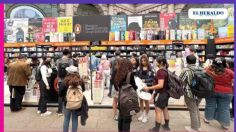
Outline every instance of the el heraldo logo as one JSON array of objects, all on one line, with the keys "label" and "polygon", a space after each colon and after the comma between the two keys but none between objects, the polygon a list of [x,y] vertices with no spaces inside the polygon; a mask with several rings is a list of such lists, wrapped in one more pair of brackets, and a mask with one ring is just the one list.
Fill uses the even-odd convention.
[{"label": "el heraldo logo", "polygon": [[190,10],[189,8],[188,15],[190,19],[226,19],[228,16],[228,10],[224,8],[191,8]]},{"label": "el heraldo logo", "polygon": [[81,25],[80,24],[76,24],[74,28],[75,34],[80,34],[81,32]]}]

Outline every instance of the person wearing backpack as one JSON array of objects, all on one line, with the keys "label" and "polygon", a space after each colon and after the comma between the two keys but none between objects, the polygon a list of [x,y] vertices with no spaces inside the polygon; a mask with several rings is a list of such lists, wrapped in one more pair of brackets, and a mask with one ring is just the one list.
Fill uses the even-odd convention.
[{"label": "person wearing backpack", "polygon": [[79,109],[81,109],[84,98],[83,93],[85,91],[85,87],[84,82],[80,76],[78,72],[78,68],[72,65],[66,69],[68,73],[68,74],[64,79],[59,88],[59,96],[63,99],[64,105],[63,106],[64,113],[63,132],[69,132],[70,117],[71,119],[72,117],[72,131],[70,132],[77,132],[78,126],[78,113]]},{"label": "person wearing backpack", "polygon": [[[150,64],[149,63],[148,58],[146,54],[142,55],[140,60],[141,62],[140,61],[140,66],[138,68],[137,75],[143,82],[144,83],[148,86],[152,86],[154,81],[154,72]],[[140,98],[140,105],[141,111],[141,115],[138,119],[138,120],[144,122],[142,123],[146,123],[148,120],[148,115],[150,108],[149,104],[150,106],[149,100],[144,100]],[[148,91],[152,94],[153,92],[153,90]],[[145,113],[144,110],[144,103],[145,105]]]},{"label": "person wearing backpack", "polygon": [[199,130],[201,126],[200,119],[199,105],[201,101],[201,98],[199,98],[192,93],[191,88],[189,84],[191,84],[193,79],[193,75],[191,70],[190,69],[190,68],[194,70],[197,68],[196,65],[196,57],[193,55],[188,55],[186,58],[187,66],[188,67],[184,68],[180,75],[180,79],[184,82],[184,91],[185,89],[184,99],[190,114],[191,126],[187,126],[184,128],[188,131],[197,131]]},{"label": "person wearing backpack", "polygon": [[230,103],[232,99],[233,95],[233,89],[232,85],[234,81],[234,72],[226,67],[226,60],[223,58],[216,58],[213,62],[211,67],[207,69],[206,69],[208,74],[209,73],[213,78],[215,82],[215,84],[214,93],[210,96],[206,97],[205,113],[205,117],[204,122],[208,124],[210,123],[210,120],[217,120],[221,125],[223,129],[228,130],[230,125]]},{"label": "person wearing backpack", "polygon": [[[118,131],[121,132],[129,132],[130,130],[130,125],[132,120],[132,116],[133,114],[134,116],[135,112],[139,112],[139,109],[138,96],[136,92],[137,87],[135,83],[134,76],[134,75],[132,72],[132,66],[131,62],[127,59],[119,59],[119,61],[117,63],[117,67],[115,76],[114,81],[115,90],[118,91],[119,91],[118,98],[118,107],[119,111],[118,124]],[[126,101],[130,101],[131,100],[133,101],[130,103]],[[123,72],[118,72],[121,71]]]},{"label": "person wearing backpack", "polygon": [[[58,87],[60,87],[60,85],[64,78],[66,77],[67,73],[66,68],[72,65],[73,65],[73,61],[70,57],[69,59],[70,55],[70,51],[69,49],[65,49],[63,50],[63,54],[62,58],[58,59],[56,62],[56,64],[58,72]],[[58,116],[62,116],[62,104],[63,106],[62,98],[58,97],[58,109],[57,114]]]},{"label": "person wearing backpack", "polygon": [[167,60],[162,56],[161,56],[157,58],[157,64],[158,70],[156,74],[155,83],[155,85],[148,87],[148,86],[144,88],[144,92],[145,91],[155,90],[154,98],[155,112],[156,115],[155,120],[155,127],[154,127],[148,131],[155,132],[159,132],[162,120],[162,113],[164,116],[165,124],[161,126],[167,131],[170,131],[169,124],[169,119],[168,104],[169,96],[170,98],[168,91],[169,90],[168,85],[168,74],[167,70],[168,66]]},{"label": "person wearing backpack", "polygon": [[43,57],[43,61],[41,65],[39,67],[40,72],[41,76],[41,79],[39,80],[38,81],[40,91],[40,95],[38,107],[38,112],[36,112],[42,116],[46,116],[51,115],[52,112],[51,112],[47,110],[48,95],[49,89],[50,91],[49,81],[52,71],[50,61],[51,63],[51,59],[47,57]]}]

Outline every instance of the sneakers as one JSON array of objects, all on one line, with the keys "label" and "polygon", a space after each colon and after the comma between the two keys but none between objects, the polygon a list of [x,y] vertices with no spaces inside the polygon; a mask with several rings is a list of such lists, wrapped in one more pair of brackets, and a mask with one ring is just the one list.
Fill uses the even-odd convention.
[{"label": "sneakers", "polygon": [[41,116],[48,116],[52,114],[53,113],[49,111],[45,111],[47,112],[41,114]]},{"label": "sneakers", "polygon": [[189,126],[185,126],[185,130],[187,130],[189,132],[198,132],[198,131],[193,129]]},{"label": "sneakers", "polygon": [[148,116],[145,112],[142,120],[142,123],[146,123],[148,120]]},{"label": "sneakers", "polygon": [[41,114],[41,110],[40,112],[38,109],[37,114]]},{"label": "sneakers", "polygon": [[55,113],[59,116],[63,116],[63,114],[59,112]]},{"label": "sneakers", "polygon": [[114,120],[117,121],[118,121],[118,115],[116,115],[118,114],[114,115]]},{"label": "sneakers", "polygon": [[138,119],[138,121],[142,121],[144,117],[144,113],[145,114],[143,111],[141,115]]},{"label": "sneakers", "polygon": [[221,125],[224,130],[229,130],[229,127],[222,125]]},{"label": "sneakers", "polygon": [[166,131],[170,131],[172,130],[168,127],[170,126],[164,125],[162,125],[162,128]]},{"label": "sneakers", "polygon": [[211,123],[206,119],[204,117],[204,122],[207,124]]}]

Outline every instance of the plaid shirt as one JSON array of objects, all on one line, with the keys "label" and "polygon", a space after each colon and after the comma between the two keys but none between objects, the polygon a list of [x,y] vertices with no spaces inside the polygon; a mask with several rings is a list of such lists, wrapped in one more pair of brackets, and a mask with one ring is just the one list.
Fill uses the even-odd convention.
[{"label": "plaid shirt", "polygon": [[192,65],[194,64],[190,65],[189,65],[185,68],[183,70],[180,75],[180,79],[183,80],[184,84],[185,96],[190,97],[188,98],[198,99],[194,94],[193,96],[191,89],[189,85],[191,84],[193,78],[193,74],[191,70],[190,69],[190,68],[194,70],[197,68],[196,65]]}]

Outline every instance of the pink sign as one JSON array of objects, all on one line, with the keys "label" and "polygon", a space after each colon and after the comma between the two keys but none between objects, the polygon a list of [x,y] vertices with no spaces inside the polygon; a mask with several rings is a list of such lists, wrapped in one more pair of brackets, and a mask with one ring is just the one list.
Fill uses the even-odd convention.
[{"label": "pink sign", "polygon": [[177,28],[178,24],[176,18],[177,20],[177,16],[176,13],[161,13],[160,16],[160,27],[162,31],[166,30],[173,29]]},{"label": "pink sign", "polygon": [[49,32],[57,32],[57,19],[55,18],[43,18],[42,25],[42,30],[44,33]]}]

